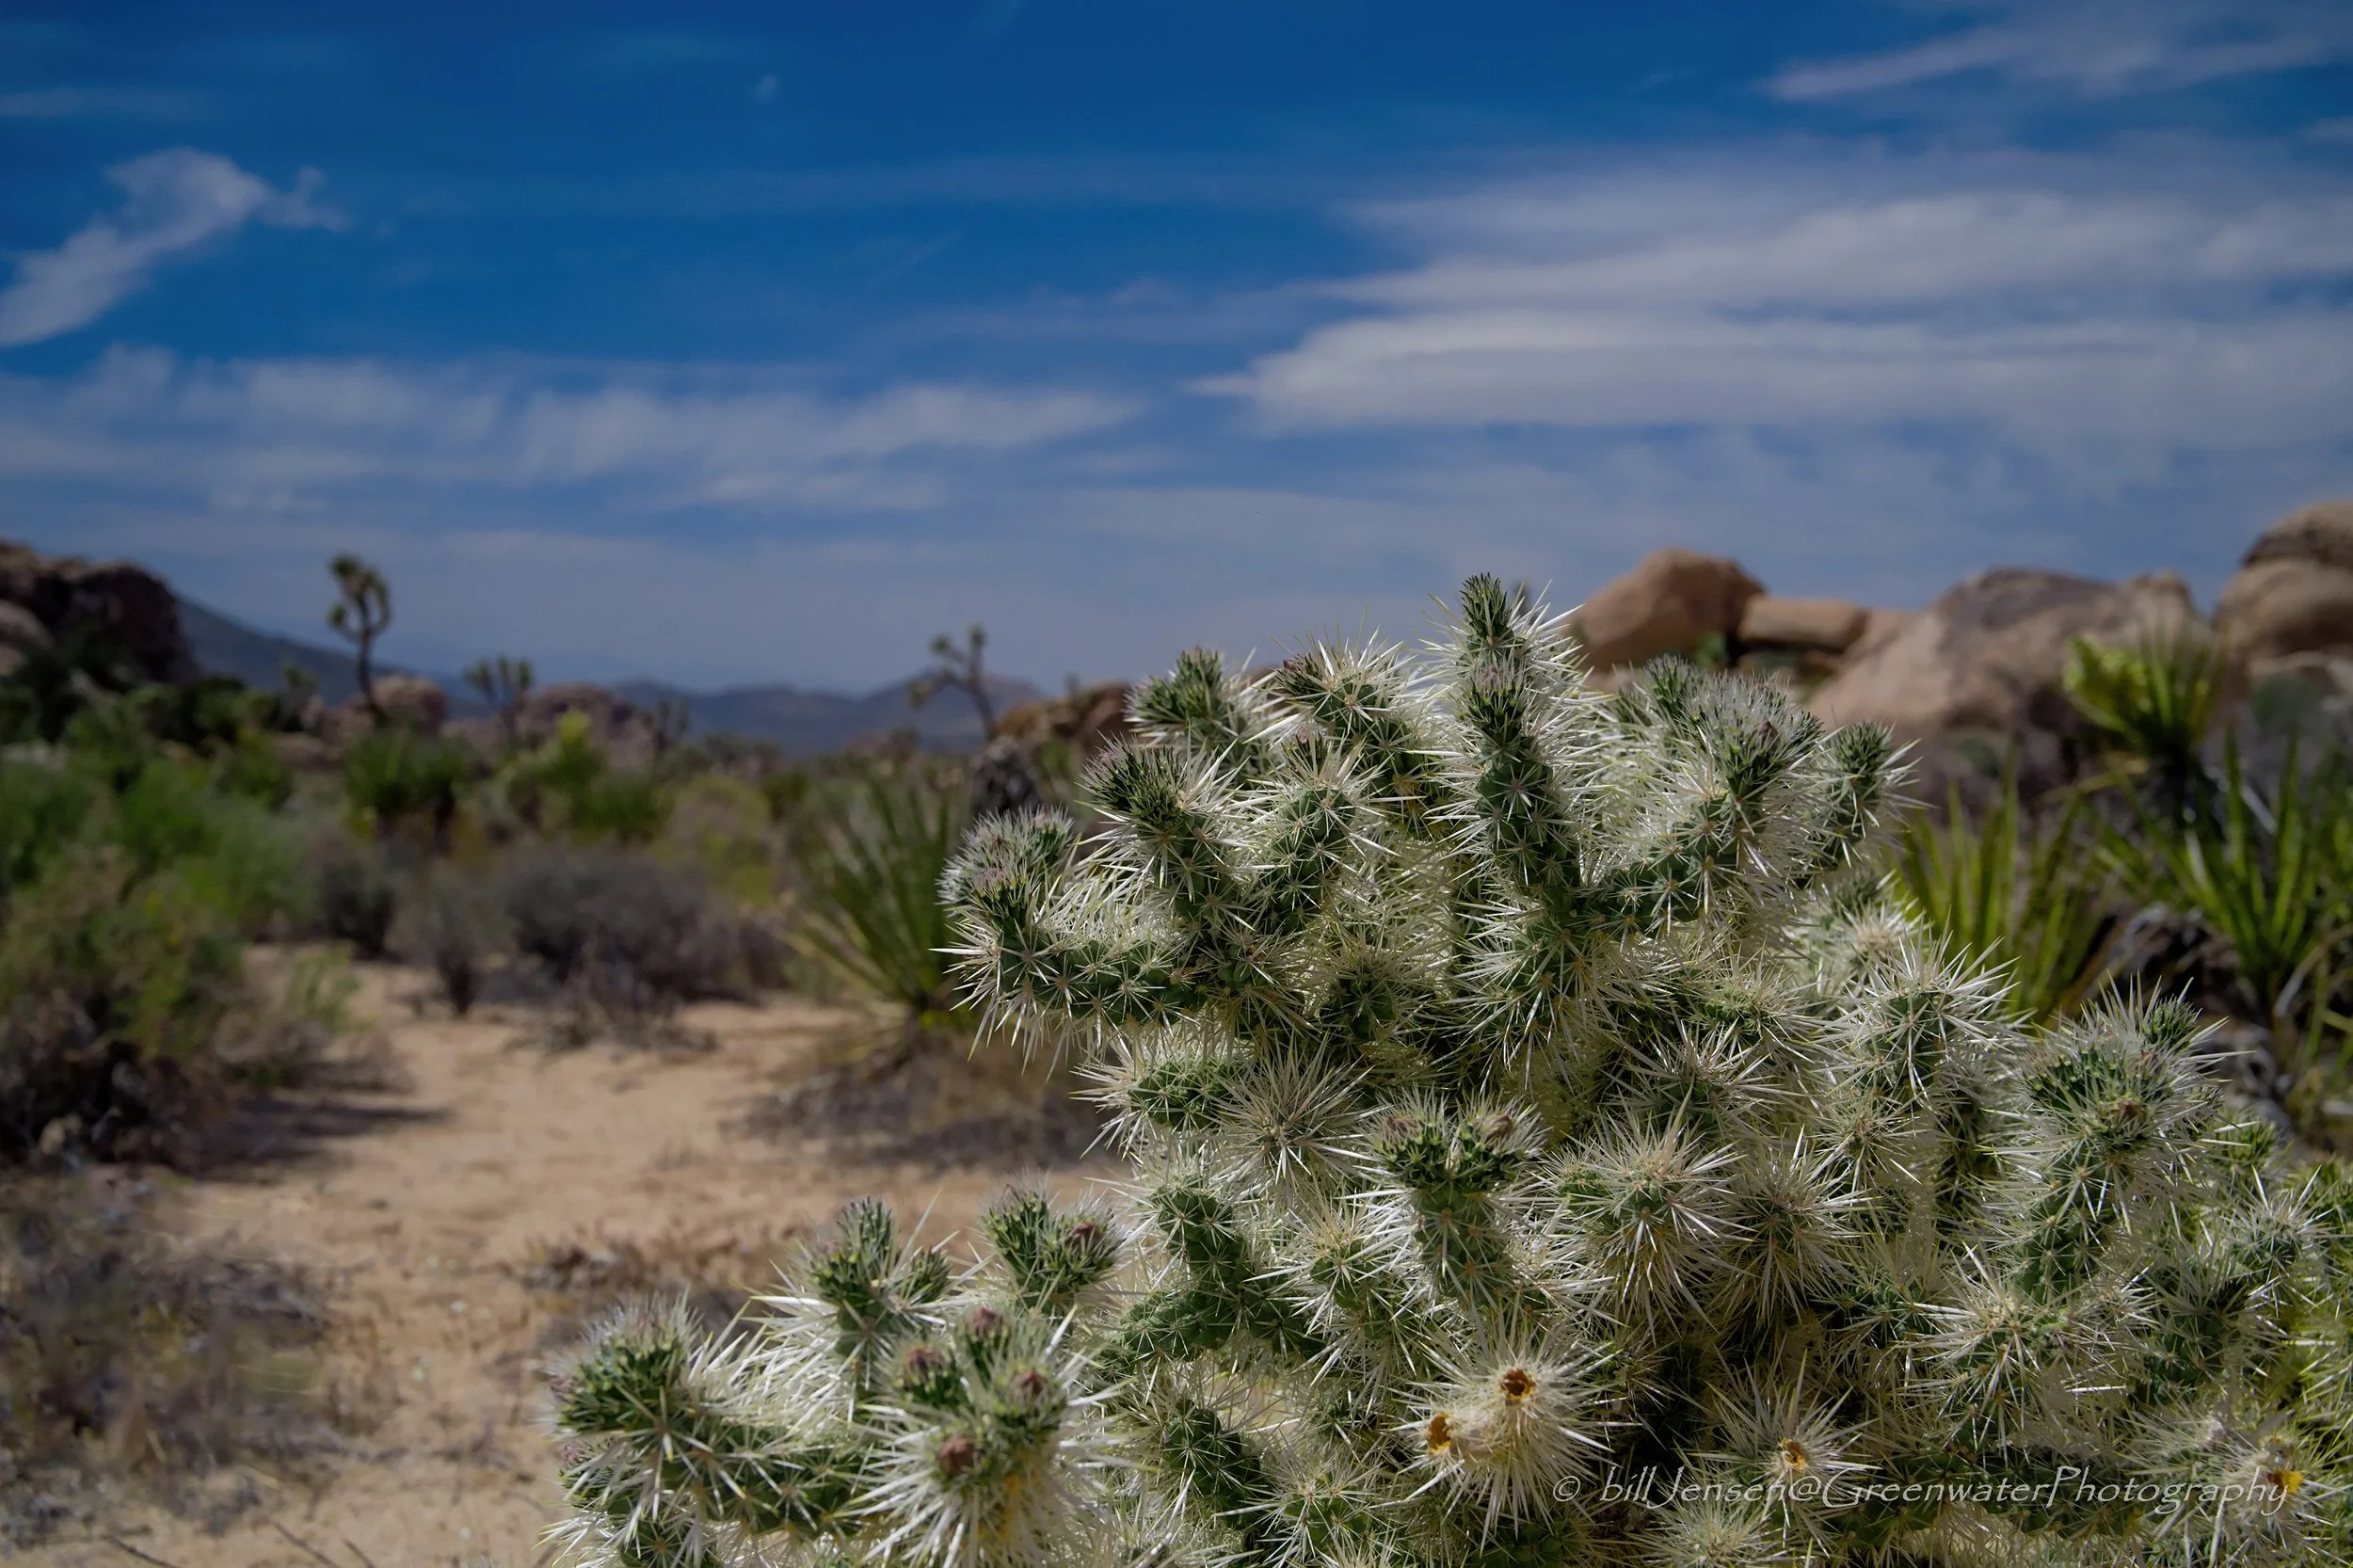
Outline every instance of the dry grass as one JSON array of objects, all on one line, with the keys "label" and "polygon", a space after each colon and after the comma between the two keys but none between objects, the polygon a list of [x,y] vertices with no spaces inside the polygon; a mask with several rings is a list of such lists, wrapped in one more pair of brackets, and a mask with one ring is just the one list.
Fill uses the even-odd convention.
[{"label": "dry grass", "polygon": [[317,1283],[288,1264],[224,1253],[186,1254],[162,1240],[154,1210],[166,1200],[148,1178],[112,1168],[66,1177],[23,1177],[0,1188],[0,1540],[18,1546],[107,1510],[120,1496],[136,1492],[217,1529],[259,1498],[256,1469],[281,1480],[312,1472],[368,1422],[375,1403],[363,1383],[324,1377],[321,1353],[329,1327]]}]

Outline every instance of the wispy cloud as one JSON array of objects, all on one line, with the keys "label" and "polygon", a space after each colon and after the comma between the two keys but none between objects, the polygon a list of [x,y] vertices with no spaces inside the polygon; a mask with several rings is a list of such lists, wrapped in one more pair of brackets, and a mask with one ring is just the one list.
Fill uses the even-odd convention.
[{"label": "wispy cloud", "polygon": [[306,169],[291,190],[280,191],[224,157],[190,149],[170,149],[111,168],[107,177],[125,193],[117,212],[95,218],[55,248],[27,255],[19,262],[14,280],[0,296],[0,348],[41,341],[86,325],[149,283],[157,266],[186,258],[254,221],[286,228],[340,227],[341,216],[313,200],[321,177]]},{"label": "wispy cloud", "polygon": [[1785,101],[1814,101],[1886,91],[1975,72],[1990,72],[2018,82],[2061,85],[2091,95],[2169,89],[2222,79],[2271,73],[2353,60],[2353,8],[2337,0],[1968,0],[1945,9],[1978,18],[1974,24],[1910,47],[1790,66],[1768,85]]},{"label": "wispy cloud", "polygon": [[1361,311],[1208,386],[1241,397],[1275,427],[1520,424],[1597,430],[1712,425],[1794,430],[1965,424],[2036,452],[2097,441],[2167,450],[2247,450],[2293,442],[2344,442],[2353,393],[2353,318],[2340,286],[2353,276],[2353,193],[2340,185],[2297,189],[2182,175],[2171,192],[2085,188],[2082,170],[2009,160],[1995,168],[1930,165],[1878,171],[1863,193],[1801,160],[1783,178],[1770,167],[1594,178],[1587,184],[1502,187],[1373,216],[1432,252],[1424,265],[1335,286]]},{"label": "wispy cloud", "polygon": [[938,464],[1029,450],[1115,425],[1133,415],[1132,403],[1087,391],[907,383],[858,397],[828,396],[797,385],[787,371],[709,371],[491,361],[426,365],[347,360],[184,360],[161,350],[114,349],[75,378],[0,377],[0,476],[75,480],[203,496],[214,506],[264,510],[298,506],[362,488],[379,493],[541,492],[599,486],[600,502],[629,511],[710,505],[866,509],[923,508],[939,500]]}]

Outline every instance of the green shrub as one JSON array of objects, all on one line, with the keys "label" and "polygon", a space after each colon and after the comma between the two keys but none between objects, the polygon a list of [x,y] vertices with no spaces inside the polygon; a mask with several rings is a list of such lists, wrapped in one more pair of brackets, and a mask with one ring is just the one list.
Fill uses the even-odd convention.
[{"label": "green shrub", "polygon": [[575,711],[561,715],[554,736],[539,747],[510,759],[499,777],[506,801],[525,822],[545,832],[561,833],[582,841],[648,842],[661,833],[672,808],[669,789],[650,772],[614,770],[604,748],[595,741],[587,714]]},{"label": "green shrub", "polygon": [[47,759],[0,757],[0,912],[10,890],[36,879],[54,857],[79,834],[97,803],[98,792],[87,777]]},{"label": "green shrub", "polygon": [[292,914],[300,902],[298,856],[289,836],[266,810],[248,799],[219,792],[205,771],[194,765],[159,759],[151,762],[116,800],[103,830],[104,839],[126,851],[138,876],[152,876],[167,870],[200,887],[239,929],[257,936],[276,918]]},{"label": "green shrub", "polygon": [[170,1136],[216,1087],[207,1053],[216,1027],[242,994],[241,941],[234,918],[201,878],[182,874],[180,867],[141,877],[131,856],[113,845],[75,844],[13,900],[0,946],[0,1159],[22,1160],[34,1150],[51,1123],[62,1124],[100,1151],[125,1152]]},{"label": "green shrub", "polygon": [[810,798],[815,781],[809,770],[797,767],[777,767],[763,772],[759,776],[758,788],[767,807],[772,822],[781,824],[795,818]]},{"label": "green shrub", "polygon": [[77,767],[103,782],[108,790],[118,792],[128,787],[163,751],[147,724],[144,711],[132,694],[125,694],[98,701],[78,712],[62,737],[62,744]]},{"label": "green shrub", "polygon": [[219,754],[213,766],[216,785],[226,793],[252,801],[272,811],[284,808],[294,796],[295,784],[292,771],[263,732],[249,730]]},{"label": "green shrub", "polygon": [[707,773],[685,780],[676,791],[662,840],[662,852],[698,867],[712,888],[742,906],[754,907],[773,903],[779,893],[778,839],[765,799],[757,785],[741,778]]},{"label": "green shrub", "polygon": [[647,844],[663,833],[673,808],[670,790],[648,772],[612,772],[592,780],[568,797],[565,826],[572,838],[585,841],[607,840],[628,844]]},{"label": "green shrub", "polygon": [[986,1216],[973,1272],[905,1240],[881,1205],[854,1207],[738,1339],[713,1340],[677,1315],[637,1314],[605,1327],[556,1387],[571,1544],[596,1562],[995,1564],[1906,1564],[2344,1561],[2349,1357],[2337,1304],[2353,1178],[2297,1176],[2266,1123],[2228,1119],[2196,1063],[2197,1019],[2177,1003],[2107,1007],[2049,1032],[2023,1033],[1996,978],[1952,955],[1878,885],[1868,830],[1889,790],[1890,741],[1868,728],[1831,732],[1773,690],[1672,662],[1614,698],[1588,690],[1559,623],[1474,578],[1449,642],[1422,666],[1383,648],[1316,649],[1247,685],[1198,652],[1136,696],[1141,740],[1092,774],[1100,840],[1048,813],[982,824],[947,878],[961,970],[980,1009],[1029,1041],[1085,1051],[1134,1176],[1120,1209],[1016,1192]]},{"label": "green shrub", "polygon": [[2225,662],[2212,637],[2191,621],[2169,631],[2150,633],[2123,646],[2104,646],[2083,638],[2072,639],[2062,682],[2071,701],[2134,768],[2144,771],[2169,816],[2176,817],[2205,806],[2203,748],[2215,726],[2225,689]]},{"label": "green shrub", "polygon": [[2160,803],[2127,794],[2131,830],[2110,833],[2106,849],[2120,876],[2137,898],[2192,915],[2227,947],[2239,995],[2228,999],[2235,1011],[2270,1028],[2281,1064],[2292,1077],[2324,1062],[2323,1041],[2332,1033],[2342,1047],[2353,1026],[2340,995],[2353,946],[2353,760],[2334,753],[2307,767],[2291,745],[2276,781],[2266,790],[2248,776],[2236,737],[2225,736],[2210,809],[2177,820]]},{"label": "green shrub", "polygon": [[64,737],[77,716],[87,709],[137,684],[137,675],[116,640],[100,628],[87,624],[73,629],[53,645],[26,651],[15,668],[0,678],[0,744],[32,742],[56,742]]},{"label": "green shrub", "polygon": [[941,881],[968,823],[966,792],[959,783],[910,773],[878,775],[833,793],[795,842],[807,898],[789,940],[798,952],[853,994],[902,1008],[917,1022],[944,1020],[956,1010],[955,987],[947,964],[953,933],[940,894]]},{"label": "green shrub", "polygon": [[384,840],[407,830],[426,832],[436,842],[446,838],[472,770],[471,754],[457,742],[424,735],[398,726],[373,730],[346,750],[343,764],[344,789],[357,826]]},{"label": "green shrub", "polygon": [[1897,881],[1928,926],[1965,960],[2004,973],[2011,1003],[2027,1022],[2041,1023],[2079,1007],[2101,979],[2104,954],[2117,924],[2116,902],[2084,794],[2070,792],[2048,821],[2032,820],[2022,801],[2014,767],[2007,768],[1993,804],[1980,822],[1971,822],[1956,784],[1942,824],[1921,811],[1907,817],[1892,856]]}]

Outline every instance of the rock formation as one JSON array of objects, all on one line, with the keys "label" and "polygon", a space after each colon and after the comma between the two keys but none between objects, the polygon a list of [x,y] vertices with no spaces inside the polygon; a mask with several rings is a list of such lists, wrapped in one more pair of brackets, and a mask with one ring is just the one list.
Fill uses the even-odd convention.
[{"label": "rock formation", "polygon": [[1672,547],[1650,553],[1629,572],[1599,588],[1576,614],[1575,621],[1593,668],[1606,670],[1699,648],[1711,634],[1730,640],[1737,636],[1745,609],[1764,589],[1734,561]]},{"label": "rock formation", "polygon": [[2217,630],[2233,656],[2254,666],[2297,655],[2353,651],[2353,499],[2307,505],[2266,529],[2247,552],[2240,568],[2222,590],[2217,612]]},{"label": "rock formation", "polygon": [[45,557],[25,545],[0,540],[0,602],[23,613],[0,618],[0,656],[12,667],[25,654],[44,645],[24,623],[29,617],[49,642],[65,643],[78,632],[95,633],[128,664],[138,679],[152,682],[192,680],[198,672],[181,625],[177,600],[162,578],[141,567],[120,561],[91,563],[75,557]]}]

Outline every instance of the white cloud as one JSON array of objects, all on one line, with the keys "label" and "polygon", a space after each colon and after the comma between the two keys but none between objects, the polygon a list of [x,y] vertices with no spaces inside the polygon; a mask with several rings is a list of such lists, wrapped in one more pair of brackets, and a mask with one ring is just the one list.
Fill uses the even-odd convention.
[{"label": "white cloud", "polygon": [[907,383],[857,398],[821,395],[780,371],[648,369],[514,361],[419,365],[356,360],[187,361],[157,349],[117,349],[76,378],[0,377],[0,476],[151,486],[202,494],[217,506],[282,508],[366,486],[379,491],[541,491],[597,484],[633,510],[716,504],[893,508],[936,504],[941,465],[1028,450],[1120,424],[1135,411],[1128,402],[1089,392]]},{"label": "white cloud", "polygon": [[1624,431],[1683,425],[1795,430],[1890,428],[1912,421],[1990,429],[2020,450],[2249,450],[2353,439],[2353,317],[2340,286],[2353,276],[2353,192],[2178,163],[2169,191],[2102,189],[2078,167],[1918,165],[1873,168],[1855,182],[1792,153],[1788,166],[1595,176],[1586,183],[1503,187],[1365,216],[1430,253],[1424,264],[1331,287],[1359,311],[1207,387],[1241,397],[1273,427],[1527,425]]},{"label": "white cloud", "polygon": [[1824,100],[1891,90],[1974,72],[1991,72],[2018,82],[2063,85],[2090,95],[2169,89],[2217,80],[2316,67],[2353,59],[2353,9],[2339,0],[1967,0],[1951,8],[1986,18],[1977,24],[1912,47],[1791,66],[1769,84],[1775,96],[1790,101]]},{"label": "white cloud", "polygon": [[191,149],[168,149],[109,169],[108,178],[125,193],[118,212],[94,218],[55,249],[33,253],[19,261],[15,280],[0,296],[0,348],[41,341],[86,325],[148,284],[156,266],[188,256],[254,221],[288,228],[341,226],[341,217],[312,200],[320,177],[307,169],[292,190],[279,191],[225,158]]}]

